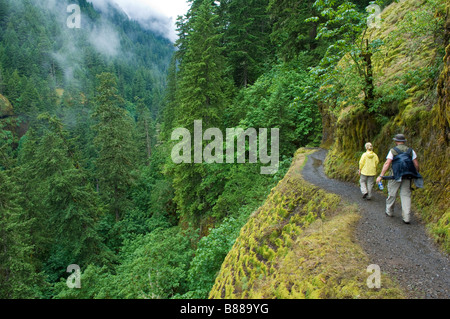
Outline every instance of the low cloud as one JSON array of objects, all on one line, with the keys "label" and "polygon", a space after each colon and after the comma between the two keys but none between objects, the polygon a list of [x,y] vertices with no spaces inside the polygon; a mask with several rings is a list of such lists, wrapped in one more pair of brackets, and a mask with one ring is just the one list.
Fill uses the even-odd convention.
[{"label": "low cloud", "polygon": [[106,56],[113,57],[119,53],[120,49],[120,39],[118,33],[114,30],[108,24],[103,24],[99,26],[93,26],[92,30],[89,33],[89,41],[92,46],[100,53]]},{"label": "low cloud", "polygon": [[96,9],[108,14],[111,7],[118,6],[127,14],[130,19],[139,22],[143,28],[150,30],[168,39],[173,42],[177,39],[175,28],[176,17],[169,16],[167,12],[163,12],[164,10],[156,5],[144,0],[137,0],[133,1],[125,0],[87,0],[92,3]]},{"label": "low cloud", "polygon": [[[101,19],[94,24],[81,10],[82,29],[88,32],[88,39],[91,45],[100,53],[107,56],[112,57],[116,56],[120,51],[120,38],[118,33],[110,23],[105,19]],[[54,18],[59,20],[58,22],[68,27],[62,29],[61,42],[63,43],[62,48],[63,51],[68,52],[72,55],[76,53],[70,49],[73,45],[73,40],[71,40],[71,34],[77,30],[70,29],[67,25],[67,20],[70,16],[71,13],[67,11],[67,3],[55,0],[32,0],[35,5],[51,12]],[[98,0],[94,1],[99,8],[107,10],[108,6],[107,5],[111,0]],[[64,54],[61,52],[56,52],[56,56],[60,61]]]}]

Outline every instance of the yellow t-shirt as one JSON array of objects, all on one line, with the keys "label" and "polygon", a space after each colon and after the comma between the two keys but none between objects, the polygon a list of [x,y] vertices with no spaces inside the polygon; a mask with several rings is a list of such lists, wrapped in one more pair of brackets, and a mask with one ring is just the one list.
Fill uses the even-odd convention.
[{"label": "yellow t-shirt", "polygon": [[359,167],[362,175],[370,176],[374,176],[377,174],[376,169],[379,162],[379,159],[377,155],[372,151],[366,151],[362,156],[359,163]]}]

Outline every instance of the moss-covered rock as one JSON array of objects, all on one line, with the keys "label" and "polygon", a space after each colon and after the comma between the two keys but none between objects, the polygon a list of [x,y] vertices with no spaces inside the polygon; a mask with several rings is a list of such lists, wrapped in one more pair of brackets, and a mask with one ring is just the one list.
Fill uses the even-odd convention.
[{"label": "moss-covered rock", "polygon": [[13,114],[13,108],[11,104],[7,98],[0,94],[0,118],[2,118],[8,116],[12,116]]},{"label": "moss-covered rock", "polygon": [[301,169],[309,152],[301,148],[295,155],[291,168],[285,176],[271,192],[265,203],[251,216],[222,265],[214,286],[210,293],[210,298],[297,298],[403,298],[402,292],[387,278],[383,278],[383,285],[381,289],[369,289],[366,282],[368,275],[366,270],[370,262],[361,247],[355,243],[353,233],[354,226],[359,217],[356,207],[343,203],[339,196],[328,193],[304,181],[301,175]]}]

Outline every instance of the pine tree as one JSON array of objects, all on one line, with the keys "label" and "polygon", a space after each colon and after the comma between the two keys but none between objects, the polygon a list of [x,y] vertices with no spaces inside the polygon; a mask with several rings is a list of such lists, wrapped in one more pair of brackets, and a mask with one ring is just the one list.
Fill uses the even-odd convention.
[{"label": "pine tree", "polygon": [[15,110],[20,107],[20,98],[23,86],[23,80],[21,76],[19,74],[17,70],[14,71],[14,72],[7,77],[5,77],[6,87],[5,94],[13,106]]},{"label": "pine tree", "polygon": [[155,124],[151,116],[150,110],[148,108],[141,99],[138,99],[137,104],[137,119],[136,128],[137,148],[139,153],[139,157],[138,162],[144,164],[148,165],[153,151],[153,147],[155,144],[156,129]]},{"label": "pine tree", "polygon": [[20,102],[15,110],[19,114],[27,116],[37,116],[41,102],[41,99],[38,92],[36,88],[36,82],[29,79],[24,80],[23,90],[20,96]]},{"label": "pine tree", "polygon": [[228,25],[225,30],[224,41],[226,45],[226,54],[229,58],[233,69],[233,73],[235,84],[240,87],[246,87],[254,83],[264,70],[264,64],[272,58],[274,53],[273,47],[270,43],[271,24],[269,15],[266,11],[269,0],[232,0],[227,4],[227,8],[224,14]]},{"label": "pine tree", "polygon": [[94,143],[98,151],[98,157],[96,160],[96,173],[99,183],[99,188],[101,196],[109,205],[109,210],[115,217],[117,222],[125,212],[129,203],[128,196],[129,189],[132,184],[132,179],[131,172],[135,166],[134,159],[134,154],[136,154],[136,147],[132,139],[133,135],[134,125],[133,121],[121,106],[124,102],[122,98],[117,94],[117,84],[114,75],[110,73],[103,73],[98,76],[100,83],[98,87],[97,106],[93,116],[97,123],[94,128],[97,134],[95,138]]},{"label": "pine tree", "polygon": [[[0,3],[0,28],[2,27],[5,20],[6,20],[8,9],[8,5],[7,1],[3,0],[1,0]],[[0,38],[1,40],[1,35]]]},{"label": "pine tree", "polygon": [[[188,22],[190,30],[182,44],[186,51],[182,57],[177,85],[176,104],[174,111],[175,118],[173,122],[176,127],[186,128],[193,133],[194,120],[202,120],[204,128],[223,128],[223,115],[229,103],[232,89],[232,81],[227,73],[228,67],[223,55],[222,36],[216,5],[208,0],[194,1],[189,13],[190,18]],[[212,208],[217,194],[221,192],[222,182],[218,180],[207,178],[211,173],[212,166],[197,164],[177,164],[171,163],[169,171],[173,181],[175,192],[175,199],[182,215],[196,218],[200,218]]]},{"label": "pine tree", "polygon": [[80,167],[79,160],[80,156],[73,143],[69,138],[60,120],[47,114],[43,114],[39,117],[42,135],[39,139],[34,133],[25,143],[23,148],[22,159],[26,159],[26,163],[22,167],[22,174],[21,179],[25,185],[22,189],[26,191],[27,201],[25,206],[29,211],[30,221],[33,230],[31,234],[39,253],[39,260],[43,261],[42,267],[49,276],[49,281],[55,281],[64,274],[67,266],[74,263],[84,267],[90,264],[102,264],[112,258],[97,231],[97,223],[102,214],[102,210],[98,196],[94,191],[93,186],[89,184],[86,172]]},{"label": "pine tree", "polygon": [[161,115],[161,130],[160,135],[163,140],[170,140],[171,131],[175,126],[175,122],[174,113],[176,108],[177,102],[177,95],[178,79],[177,64],[177,60],[175,55],[174,55],[168,71],[167,86],[164,97]]},{"label": "pine tree", "polygon": [[0,170],[0,298],[4,299],[27,298],[34,298],[39,297],[39,290],[43,283],[42,276],[37,271],[33,262],[33,255],[34,247],[30,236],[31,224],[30,220],[20,206],[18,202],[19,193],[16,185],[8,175],[6,171]]},{"label": "pine tree", "polygon": [[319,44],[316,38],[319,22],[314,21],[308,22],[304,21],[316,13],[314,6],[315,0],[300,1],[296,0],[270,0],[268,9],[272,17],[273,23],[273,31],[271,35],[272,42],[276,44],[278,53],[283,60],[288,61],[292,60],[302,51],[309,51],[310,53],[319,54],[314,51],[318,48]]},{"label": "pine tree", "polygon": [[45,194],[45,190],[43,186],[42,182],[46,177],[42,171],[43,167],[41,161],[35,155],[40,143],[41,136],[34,127],[30,127],[26,135],[22,137],[19,143],[18,163],[17,174],[13,175],[21,195],[18,200],[25,213],[25,219],[30,221],[29,232],[34,249],[33,255],[37,268],[42,269],[42,263],[48,256],[49,248],[52,241],[52,227],[48,222],[50,218],[49,213],[44,204],[42,199]]},{"label": "pine tree", "polygon": [[216,12],[216,6],[209,1],[202,0],[198,6],[193,6],[196,10],[190,13],[192,16],[189,22],[191,30],[187,39],[187,49],[180,68],[180,77],[178,95],[179,106],[177,110],[177,119],[176,123],[182,127],[192,126],[195,119],[202,119],[204,124],[211,127],[219,127],[222,122],[221,116],[223,111],[229,102],[231,89],[231,82],[227,73],[227,63],[223,55],[222,39],[223,35],[220,31],[219,18]]}]

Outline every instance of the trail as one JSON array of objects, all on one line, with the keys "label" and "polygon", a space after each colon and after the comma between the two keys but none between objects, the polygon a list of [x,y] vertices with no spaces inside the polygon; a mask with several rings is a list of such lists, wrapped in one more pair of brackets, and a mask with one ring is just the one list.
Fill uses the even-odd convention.
[{"label": "trail", "polygon": [[357,185],[328,178],[324,173],[323,164],[328,151],[320,149],[309,156],[302,173],[305,180],[328,191],[339,195],[350,202],[358,204],[362,216],[356,228],[356,239],[369,256],[371,263],[379,265],[382,273],[388,273],[406,292],[409,298],[450,299],[450,257],[442,252],[427,234],[424,224],[412,213],[410,225],[403,223],[401,216],[400,199],[397,198],[394,217],[387,217],[384,212],[386,196],[379,191],[375,193],[370,201],[364,200]]}]

